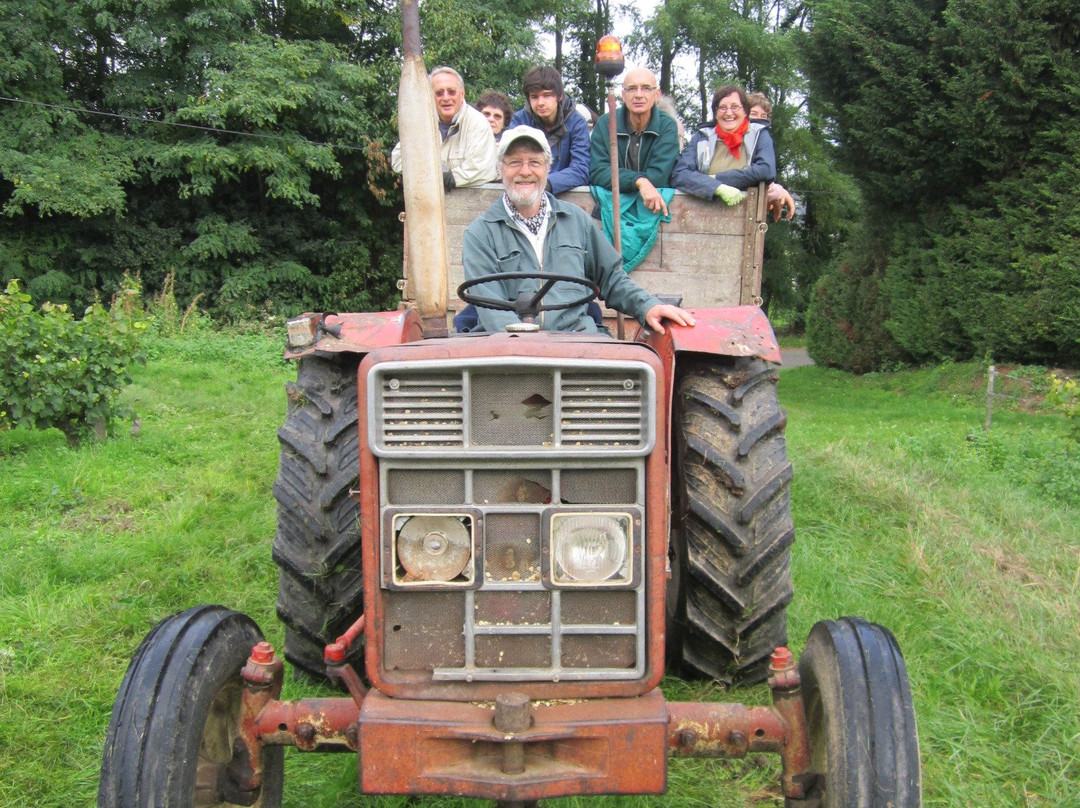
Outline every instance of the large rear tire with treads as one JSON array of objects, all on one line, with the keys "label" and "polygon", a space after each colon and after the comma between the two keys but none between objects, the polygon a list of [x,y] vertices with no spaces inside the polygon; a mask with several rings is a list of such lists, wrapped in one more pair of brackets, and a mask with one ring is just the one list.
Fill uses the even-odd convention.
[{"label": "large rear tire with treads", "polygon": [[[300,358],[296,382],[287,385],[288,413],[278,433],[281,446],[279,471],[273,490],[278,504],[273,556],[279,570],[278,615],[286,627],[284,654],[297,670],[315,678],[325,678],[324,648],[347,630],[362,612],[362,566],[359,507],[350,493],[357,485],[359,462],[357,390],[357,358],[351,355],[340,359],[311,356]],[[357,643],[347,661],[362,670],[361,649]]]},{"label": "large rear tire with treads", "polygon": [[667,655],[670,668],[686,677],[711,679],[727,684],[752,684],[767,678],[770,652],[787,642],[786,608],[791,599],[790,548],[794,538],[789,492],[792,470],[786,454],[785,434],[786,415],[777,398],[778,374],[772,365],[755,358],[701,357],[683,362],[678,368],[673,413],[673,507],[670,549],[672,573],[667,602]]}]

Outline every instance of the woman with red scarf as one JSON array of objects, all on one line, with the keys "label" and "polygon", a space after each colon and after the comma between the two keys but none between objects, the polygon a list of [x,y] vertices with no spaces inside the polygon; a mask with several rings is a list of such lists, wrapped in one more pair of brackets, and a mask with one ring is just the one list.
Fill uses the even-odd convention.
[{"label": "woman with red scarf", "polygon": [[697,131],[680,156],[672,176],[673,185],[679,190],[706,199],[717,197],[738,201],[738,195],[725,194],[725,189],[744,190],[775,178],[776,162],[772,138],[766,126],[748,121],[749,103],[743,89],[735,85],[725,85],[714,92],[712,102],[713,120]]}]

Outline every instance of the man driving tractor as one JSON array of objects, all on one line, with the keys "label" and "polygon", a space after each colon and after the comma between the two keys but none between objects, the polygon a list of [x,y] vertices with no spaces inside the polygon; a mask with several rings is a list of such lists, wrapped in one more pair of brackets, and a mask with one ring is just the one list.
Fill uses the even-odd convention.
[{"label": "man driving tractor", "polygon": [[[465,232],[462,259],[466,281],[494,274],[532,272],[534,278],[491,281],[473,287],[473,294],[507,301],[515,299],[524,284],[538,284],[535,273],[544,272],[575,276],[596,284],[606,304],[634,318],[657,333],[664,333],[663,319],[684,326],[694,326],[694,319],[688,311],[663,302],[637,285],[622,269],[622,258],[585,212],[574,204],[558,200],[544,190],[552,158],[545,136],[536,128],[520,126],[506,132],[499,145],[498,169],[505,191]],[[541,330],[595,332],[600,328],[588,313],[585,299],[579,304],[557,310],[540,312],[539,323]],[[516,313],[479,307],[479,325],[471,330],[502,332],[507,324],[521,320]],[[569,282],[557,282],[545,297],[545,308],[581,298],[582,289]]]}]

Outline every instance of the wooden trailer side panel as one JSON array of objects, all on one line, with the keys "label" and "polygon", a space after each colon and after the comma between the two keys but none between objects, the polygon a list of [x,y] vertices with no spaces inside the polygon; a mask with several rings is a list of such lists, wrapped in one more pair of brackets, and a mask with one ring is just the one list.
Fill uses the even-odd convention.
[{"label": "wooden trailer side panel", "polygon": [[[729,207],[717,201],[709,202],[677,192],[669,207],[672,221],[662,224],[655,244],[645,259],[630,275],[640,285],[659,296],[682,296],[682,306],[711,308],[760,304],[764,234],[766,229],[764,188],[754,188],[741,204]],[[455,290],[464,280],[462,265],[462,243],[465,228],[502,194],[501,185],[489,184],[480,187],[455,189],[446,195],[446,233],[449,257],[448,310],[455,312],[462,307]],[[563,193],[559,198],[578,205],[590,215],[595,204],[586,186]],[[404,268],[404,296],[407,306],[411,299],[409,267]]]}]

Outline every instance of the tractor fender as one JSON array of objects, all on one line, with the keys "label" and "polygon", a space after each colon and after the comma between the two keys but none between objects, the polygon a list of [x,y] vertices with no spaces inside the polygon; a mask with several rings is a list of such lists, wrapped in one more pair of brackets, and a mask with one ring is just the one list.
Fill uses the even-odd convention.
[{"label": "tractor fender", "polygon": [[696,322],[694,327],[673,327],[667,330],[670,334],[674,353],[690,352],[741,357],[755,357],[774,363],[781,363],[780,348],[767,317],[759,307],[749,305],[723,308],[689,308]]},{"label": "tractor fender", "polygon": [[691,354],[740,357],[754,357],[779,364],[781,360],[781,351],[768,319],[759,307],[748,305],[722,308],[688,308],[695,320],[695,326],[689,327],[665,324],[665,333],[657,334],[646,328],[639,330],[637,339],[646,343],[659,355],[664,366],[666,395],[670,413],[673,400],[676,369],[679,355]]},{"label": "tractor fender", "polygon": [[404,309],[392,312],[336,313],[306,313],[289,321],[289,342],[285,352],[285,359],[296,359],[313,354],[336,354],[349,353],[362,355],[381,347],[402,344],[423,339],[422,321],[415,310]]}]

